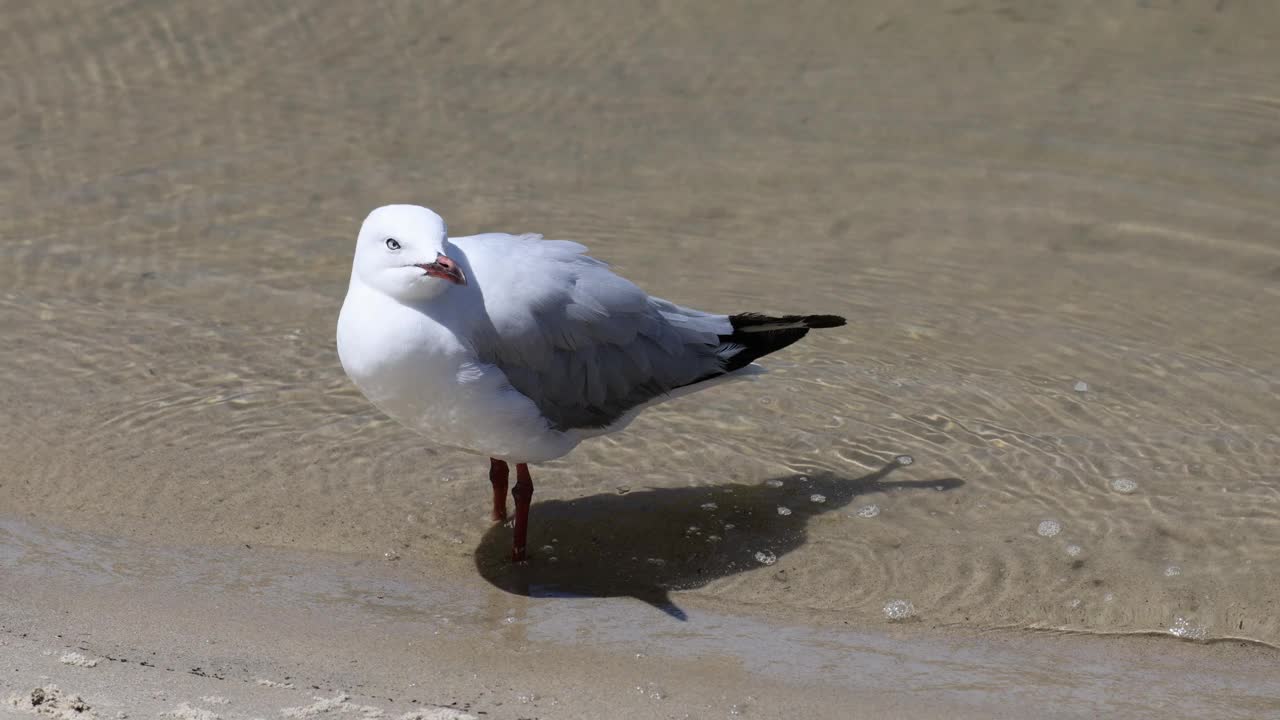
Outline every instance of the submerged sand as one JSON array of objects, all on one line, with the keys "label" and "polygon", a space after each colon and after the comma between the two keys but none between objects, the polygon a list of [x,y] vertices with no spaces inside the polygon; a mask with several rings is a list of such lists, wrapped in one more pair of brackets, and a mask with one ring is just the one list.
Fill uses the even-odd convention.
[{"label": "submerged sand", "polygon": [[[722,714],[751,694],[765,718],[802,705],[811,716],[846,716],[851,707],[906,716],[1028,707],[1045,717],[1160,712],[1255,718],[1276,689],[1255,671],[1280,642],[1280,370],[1280,224],[1274,208],[1280,193],[1280,16],[1269,3],[808,3],[768,6],[656,3],[268,5],[240,0],[207,5],[148,2],[10,3],[1,29],[0,218],[0,574],[7,698],[51,682],[115,712],[219,711],[198,697],[238,698],[246,717],[326,700],[402,716],[404,697],[517,718],[512,697],[556,687],[534,717],[645,716],[649,681],[668,689],[667,716]],[[458,233],[505,229],[579,240],[652,293],[713,311],[839,312],[852,322],[779,355],[762,381],[681,400],[647,413],[627,432],[535,470],[534,563],[514,570],[501,560],[509,531],[486,524],[484,460],[438,448],[376,414],[343,378],[332,343],[358,221],[374,205],[402,201],[433,205]],[[89,667],[59,660],[162,655],[187,685],[152,702],[160,672],[106,660]],[[320,592],[343,611],[290,609],[307,587],[279,588],[280,575],[340,584]],[[1163,704],[1143,687],[1170,688],[1195,668],[1203,707]],[[382,572],[403,582],[400,618],[368,604]],[[457,635],[447,642],[419,637],[437,600]],[[238,673],[234,691],[182,670],[218,662]],[[536,617],[543,637],[508,641],[509,617]],[[288,675],[307,678],[319,691],[258,686]],[[881,652],[915,674],[871,673]],[[643,673],[629,664],[648,641]],[[287,553],[262,566],[256,552]]]}]

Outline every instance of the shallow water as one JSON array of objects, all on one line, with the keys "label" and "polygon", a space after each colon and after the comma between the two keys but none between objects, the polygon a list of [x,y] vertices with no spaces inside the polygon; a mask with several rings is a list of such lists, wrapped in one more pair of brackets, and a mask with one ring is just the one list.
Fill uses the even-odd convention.
[{"label": "shallow water", "polygon": [[[1280,368],[1280,215],[1280,14],[1265,3],[1241,4],[953,2],[929,13],[888,2],[715,10],[689,4],[504,6],[383,4],[268,8],[264,3],[15,3],[0,26],[0,333],[0,512],[157,543],[264,544],[399,557],[516,592],[635,595],[662,605],[692,595],[781,618],[878,625],[895,600],[932,625],[1162,633],[1280,643]],[[852,322],[779,354],[762,382],[712,390],[647,412],[630,430],[535,470],[534,564],[520,571],[493,564],[506,536],[485,523],[485,461],[434,447],[372,411],[341,374],[332,342],[356,228],[370,207],[392,201],[422,202],[443,213],[453,231],[532,231],[580,241],[652,293],[712,311],[840,312]],[[902,453],[915,463],[875,475]]]}]

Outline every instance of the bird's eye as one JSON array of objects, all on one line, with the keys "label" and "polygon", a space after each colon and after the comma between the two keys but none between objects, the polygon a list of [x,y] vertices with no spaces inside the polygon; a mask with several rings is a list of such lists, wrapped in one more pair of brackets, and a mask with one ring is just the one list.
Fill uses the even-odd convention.
[{"label": "bird's eye", "polygon": [[392,238],[388,238],[384,241],[386,246],[389,250],[394,251],[401,249],[401,245],[396,239]]}]

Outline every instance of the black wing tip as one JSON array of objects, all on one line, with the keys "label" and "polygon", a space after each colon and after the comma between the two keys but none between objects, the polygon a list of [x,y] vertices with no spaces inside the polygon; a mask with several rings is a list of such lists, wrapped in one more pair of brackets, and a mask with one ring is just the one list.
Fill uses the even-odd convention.
[{"label": "black wing tip", "polygon": [[756,326],[767,325],[771,330],[800,329],[819,329],[839,327],[846,325],[846,319],[842,316],[826,314],[804,315],[770,316],[757,313],[740,313],[729,317],[732,326],[735,331],[749,329]]},{"label": "black wing tip", "polygon": [[844,317],[836,315],[810,315],[804,317],[805,324],[810,328],[815,329],[831,328],[844,326],[847,322]]}]

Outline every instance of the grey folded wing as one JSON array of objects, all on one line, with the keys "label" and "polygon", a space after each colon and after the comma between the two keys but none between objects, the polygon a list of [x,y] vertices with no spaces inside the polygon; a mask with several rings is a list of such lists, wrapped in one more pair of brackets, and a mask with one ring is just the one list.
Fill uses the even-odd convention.
[{"label": "grey folded wing", "polygon": [[487,322],[473,333],[473,343],[479,358],[502,369],[513,387],[531,399],[556,430],[606,427],[635,407],[676,388],[722,374],[735,347],[721,338],[732,332],[729,318],[682,307],[647,295],[639,287],[611,272],[604,263],[584,255],[585,247],[566,241],[542,241],[538,236],[490,237],[483,253],[474,253],[473,265],[481,265]]}]

